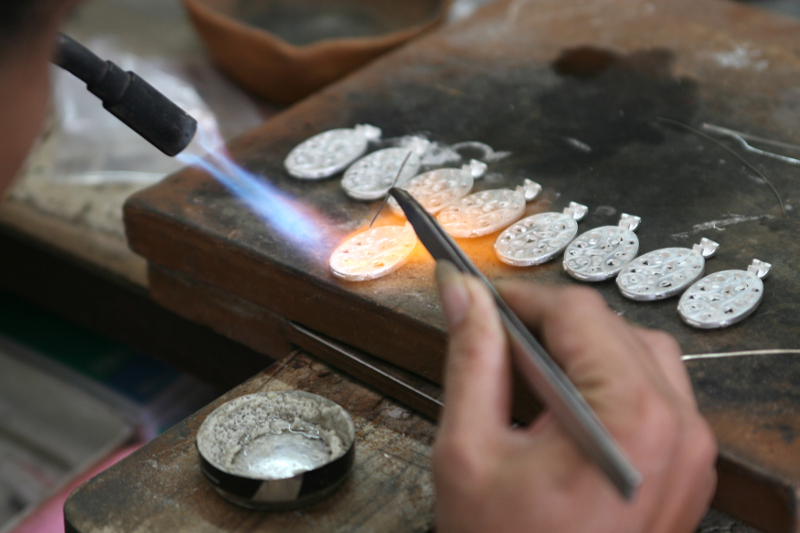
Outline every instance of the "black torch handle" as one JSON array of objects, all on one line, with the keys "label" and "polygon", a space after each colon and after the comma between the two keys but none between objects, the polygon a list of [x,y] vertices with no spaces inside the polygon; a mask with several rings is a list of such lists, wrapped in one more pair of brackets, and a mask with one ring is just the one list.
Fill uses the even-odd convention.
[{"label": "black torch handle", "polygon": [[64,34],[59,34],[57,41],[57,50],[53,62],[71,73],[86,83],[89,91],[100,99],[107,110],[168,156],[175,156],[188,146],[195,134],[197,127],[197,122],[181,108],[133,72],[123,70],[113,62],[102,59],[79,43]]}]

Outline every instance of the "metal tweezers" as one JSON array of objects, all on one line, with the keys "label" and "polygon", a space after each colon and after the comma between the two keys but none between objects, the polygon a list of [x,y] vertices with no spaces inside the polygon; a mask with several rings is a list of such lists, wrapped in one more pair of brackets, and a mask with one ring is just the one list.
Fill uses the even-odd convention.
[{"label": "metal tweezers", "polygon": [[493,286],[431,215],[405,190],[394,187],[388,192],[398,202],[422,243],[434,259],[451,261],[461,272],[474,276],[485,283],[494,297],[509,338],[513,359],[522,374],[575,442],[601,470],[627,500],[632,500],[642,479],[641,474],[634,467],[571,381],[504,301]]}]

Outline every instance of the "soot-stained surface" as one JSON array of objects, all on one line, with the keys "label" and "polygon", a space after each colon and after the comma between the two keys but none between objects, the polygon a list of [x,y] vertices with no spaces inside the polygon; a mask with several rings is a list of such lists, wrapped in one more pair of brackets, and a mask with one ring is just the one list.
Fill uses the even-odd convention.
[{"label": "soot-stained surface", "polygon": [[[511,155],[489,163],[488,174],[474,189],[513,188],[529,177],[545,187],[540,198],[528,205],[527,214],[563,209],[571,200],[589,206],[589,213],[579,226],[579,232],[603,225],[616,225],[622,212],[643,217],[638,232],[641,253],[664,247],[691,246],[705,236],[720,243],[719,253],[707,262],[707,272],[734,268],[745,269],[754,257],[774,264],[762,308],[740,325],[720,331],[699,331],[681,323],[676,310],[677,298],[651,303],[631,302],[620,295],[613,280],[595,285],[613,308],[637,324],[664,329],[676,335],[688,354],[736,349],[800,347],[800,317],[791,310],[800,296],[800,282],[787,265],[800,259],[799,227],[793,211],[784,217],[770,188],[719,146],[699,136],[659,121],[659,116],[697,127],[701,121],[729,125],[734,113],[716,98],[708,99],[710,81],[676,73],[676,52],[660,46],[623,52],[608,48],[584,45],[560,49],[542,62],[471,60],[449,57],[434,70],[415,65],[400,67],[390,75],[371,77],[338,95],[325,113],[292,123],[293,130],[278,136],[277,142],[242,151],[243,164],[286,196],[313,224],[301,237],[264,229],[265,219],[254,215],[217,185],[207,184],[192,191],[190,202],[203,210],[223,234],[268,257],[272,257],[339,290],[391,307],[393,311],[441,328],[442,322],[429,257],[420,249],[403,268],[385,278],[360,284],[338,281],[328,272],[327,259],[339,242],[368,224],[380,203],[351,200],[340,187],[340,177],[310,181],[293,179],[283,168],[283,159],[292,147],[317,131],[366,123],[382,128],[384,140],[417,133],[444,145],[477,140]],[[520,269],[501,264],[493,254],[494,236],[459,242],[480,268],[492,279],[523,278],[550,284],[576,283],[563,272],[559,259],[545,265]],[[789,165],[762,158],[756,161],[787,199],[796,187]],[[404,222],[386,211],[378,224]],[[457,167],[471,156],[463,151],[463,161],[449,164]]]},{"label": "soot-stained surface", "polygon": [[[589,46],[565,49],[550,65],[519,65],[509,69],[482,69],[480,75],[470,75],[469,71],[455,72],[439,84],[443,90],[422,85],[416,80],[392,80],[398,84],[388,90],[390,96],[399,96],[399,102],[386,101],[382,92],[378,98],[361,95],[353,100],[352,118],[357,122],[377,122],[392,135],[401,135],[416,130],[449,140],[481,140],[514,154],[505,167],[491,170],[499,172],[517,171],[537,175],[570,176],[585,170],[591,164],[611,157],[627,146],[642,143],[650,145],[663,144],[667,138],[655,119],[661,116],[690,123],[698,107],[697,81],[673,74],[674,53],[664,49],[640,50],[627,55]],[[414,101],[413,110],[401,104]]]},{"label": "soot-stained surface", "polygon": [[534,171],[569,174],[577,171],[589,164],[613,156],[626,146],[635,143],[654,145],[665,143],[666,137],[655,121],[659,117],[668,117],[685,123],[691,122],[698,105],[697,81],[673,74],[674,53],[665,49],[653,49],[624,54],[588,46],[565,50],[553,63],[553,70],[563,78],[558,85],[540,95],[538,101],[542,113],[533,128],[545,140],[541,149],[541,160],[534,167]]},{"label": "soot-stained surface", "polygon": [[[417,80],[392,80],[394,86],[372,97],[367,95],[353,96],[352,120],[377,122],[392,135],[407,134],[409,128],[427,132],[435,138],[480,140],[514,153],[512,164],[538,174],[566,175],[578,172],[589,164],[613,156],[626,146],[637,143],[662,144],[666,138],[654,119],[662,116],[690,123],[698,107],[697,81],[673,74],[674,53],[664,49],[642,50],[627,54],[589,46],[566,49],[548,65],[532,64],[494,70],[490,68],[455,71],[429,88]],[[385,99],[387,95],[399,99],[395,102]]]},{"label": "soot-stained surface", "polygon": [[800,405],[800,391],[795,385],[800,382],[800,353],[781,352],[772,354],[691,361],[687,362],[701,404],[714,403],[718,406],[722,403],[728,406],[750,406],[757,403],[762,409],[777,409],[779,405],[784,406]]},{"label": "soot-stained surface", "polygon": [[[390,137],[419,131],[444,144],[476,139],[513,155],[489,165],[488,178],[476,184],[476,190],[519,185],[528,176],[545,186],[544,199],[528,205],[528,213],[561,209],[574,200],[589,206],[591,212],[580,225],[580,232],[601,225],[615,225],[623,212],[643,217],[638,233],[641,253],[662,247],[691,246],[705,236],[722,244],[718,256],[707,262],[707,272],[732,268],[745,269],[754,257],[776,265],[766,284],[765,310],[741,325],[724,331],[700,332],[681,323],[676,311],[678,297],[655,303],[635,303],[621,298],[613,281],[596,285],[615,309],[638,324],[665,329],[676,335],[689,353],[749,347],[786,347],[800,343],[797,317],[783,312],[800,296],[796,279],[785,265],[800,256],[797,243],[798,223],[792,212],[784,216],[770,187],[718,145],[684,129],[658,121],[660,117],[699,127],[699,121],[728,124],[727,116],[710,114],[721,105],[704,101],[700,80],[674,73],[675,52],[661,48],[635,50],[626,54],[596,47],[585,46],[564,49],[547,64],[519,64],[496,69],[472,64],[428,85],[398,77],[376,87],[374,93],[348,97],[350,122],[378,124]],[[480,267],[494,278],[523,277],[553,284],[574,283],[561,271],[560,260],[540,267],[517,269],[501,265],[491,254],[492,239],[460,241]],[[756,162],[786,194],[790,168],[762,158]]]}]

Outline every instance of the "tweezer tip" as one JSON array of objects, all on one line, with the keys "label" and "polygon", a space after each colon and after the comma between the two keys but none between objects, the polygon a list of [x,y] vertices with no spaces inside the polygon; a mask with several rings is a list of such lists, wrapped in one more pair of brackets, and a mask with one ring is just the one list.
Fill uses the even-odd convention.
[{"label": "tweezer tip", "polygon": [[643,480],[642,475],[636,470],[627,472],[623,479],[616,483],[618,490],[624,499],[629,502],[635,500]]},{"label": "tweezer tip", "polygon": [[384,199],[369,225],[370,230],[374,223],[375,222],[385,206],[387,202],[389,197],[387,193]]}]

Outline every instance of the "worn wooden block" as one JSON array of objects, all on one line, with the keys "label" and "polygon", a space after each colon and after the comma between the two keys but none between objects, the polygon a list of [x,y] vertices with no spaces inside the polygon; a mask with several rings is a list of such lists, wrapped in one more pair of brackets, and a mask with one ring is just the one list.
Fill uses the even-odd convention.
[{"label": "worn wooden block", "polygon": [[[434,425],[431,421],[414,413],[308,356],[298,352],[284,359],[173,428],[120,463],[83,485],[72,494],[65,507],[67,531],[86,533],[103,533],[141,531],[165,532],[184,531],[211,533],[233,531],[308,532],[333,531],[404,533],[429,531],[432,526],[433,485],[429,464]],[[279,513],[259,513],[237,507],[220,498],[200,471],[194,439],[200,425],[213,408],[234,397],[259,391],[298,389],[321,395],[342,405],[353,417],[357,429],[355,467],[342,487],[328,499],[308,509]]]},{"label": "worn wooden block", "polygon": [[[218,333],[241,343],[276,360],[282,359],[291,352],[291,344],[287,336],[288,323],[285,318],[251,302],[214,287],[200,284],[178,273],[167,270],[151,264],[148,270],[148,281],[151,297],[158,303],[192,321],[208,326]],[[234,367],[238,366],[238,360],[235,358],[228,363]]]}]

